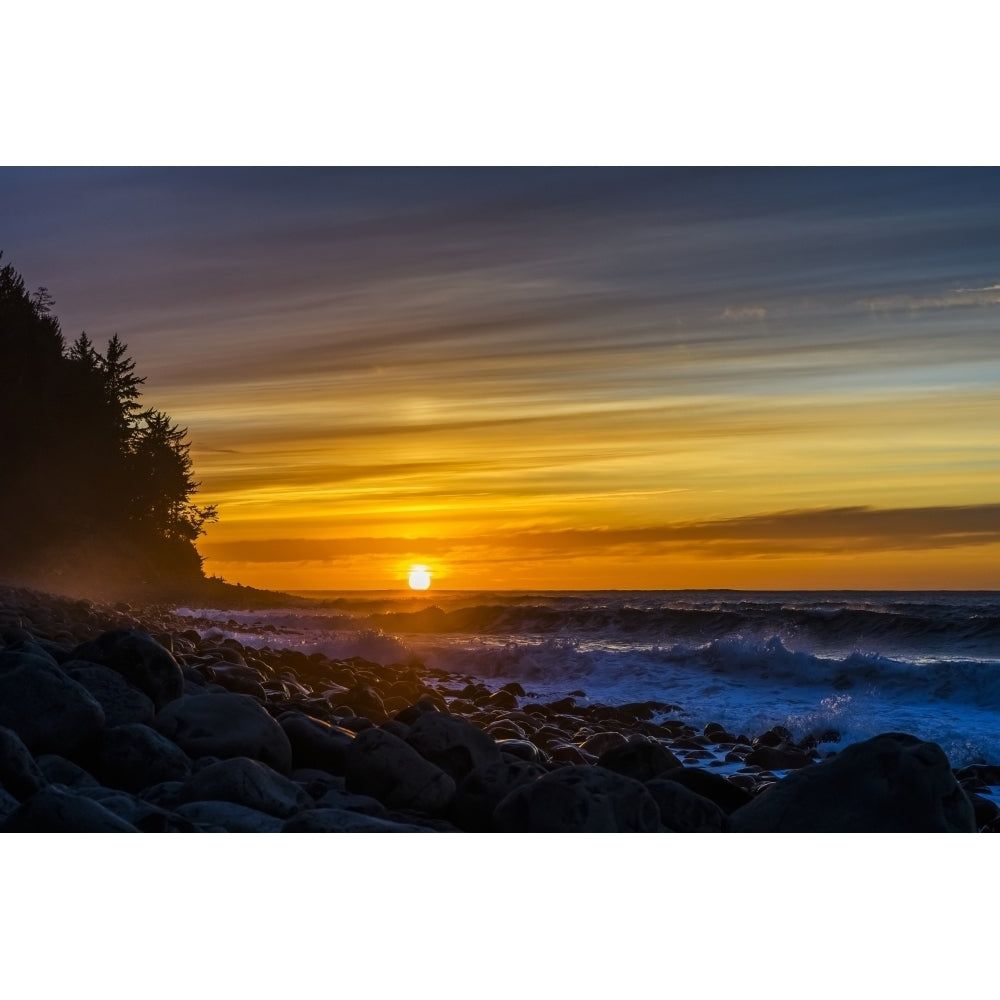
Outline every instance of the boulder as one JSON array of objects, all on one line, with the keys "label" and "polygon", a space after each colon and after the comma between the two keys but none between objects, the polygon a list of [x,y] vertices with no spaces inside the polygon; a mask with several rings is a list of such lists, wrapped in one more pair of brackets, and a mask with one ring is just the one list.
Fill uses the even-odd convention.
[{"label": "boulder", "polygon": [[388,815],[386,806],[374,797],[352,793],[338,789],[330,788],[315,801],[316,808],[329,808],[347,810],[357,813],[384,818]]},{"label": "boulder", "polygon": [[283,713],[277,720],[288,739],[292,750],[293,768],[314,768],[336,775],[344,775],[349,748],[355,737],[353,732],[296,711]]},{"label": "boulder", "polygon": [[588,735],[578,742],[580,749],[599,758],[613,749],[625,745],[628,741],[628,737],[622,733],[615,731],[601,731]]},{"label": "boulder", "polygon": [[111,810],[83,795],[62,787],[49,785],[30,797],[8,816],[0,828],[0,832],[39,833],[79,832],[84,833],[139,832],[138,828],[123,819]]},{"label": "boulder", "polygon": [[192,802],[180,806],[175,810],[178,815],[196,824],[207,832],[264,833],[275,833],[281,830],[283,821],[267,813],[232,802],[210,800]]},{"label": "boulder", "polygon": [[811,765],[815,759],[815,754],[794,747],[785,745],[774,747],[761,744],[755,748],[745,757],[745,763],[763,768],[770,771],[797,769]]},{"label": "boulder", "polygon": [[640,736],[633,738],[627,742],[604,751],[598,759],[597,765],[645,783],[665,771],[683,766],[680,760],[662,744],[655,740]]},{"label": "boulder", "polygon": [[76,794],[96,802],[126,822],[134,826],[141,832],[191,832],[192,828],[191,824],[173,815],[160,807],[122,790],[98,786],[88,786],[76,789]]},{"label": "boulder", "polygon": [[63,757],[53,754],[45,754],[37,756],[36,761],[46,780],[50,783],[63,785],[69,788],[74,788],[99,785],[98,781],[86,770],[77,764]]},{"label": "boulder", "polygon": [[231,802],[284,819],[303,809],[312,807],[315,801],[299,785],[260,762],[246,757],[236,757],[216,762],[195,773],[186,783],[180,797],[183,802],[206,801],[224,801]]},{"label": "boulder", "polygon": [[105,715],[99,703],[84,687],[65,674],[49,656],[3,651],[0,655],[0,725],[11,729],[18,735],[32,755],[54,753],[72,757],[96,739],[105,724]]},{"label": "boulder", "polygon": [[72,658],[104,665],[122,675],[128,682],[142,691],[151,699],[158,710],[182,695],[184,688],[184,677],[180,666],[171,653],[148,634],[137,629],[120,629],[104,633],[93,640],[83,643],[73,651]]},{"label": "boulder", "polygon": [[392,734],[377,728],[362,730],[356,737],[349,748],[345,775],[347,791],[372,796],[392,808],[412,809],[431,813],[444,810],[453,799],[456,788],[454,780],[440,768],[423,757],[410,745]]},{"label": "boulder", "polygon": [[34,758],[17,733],[8,728],[0,726],[0,786],[18,801],[23,801],[45,786],[48,782]]},{"label": "boulder", "polygon": [[450,714],[441,712],[425,712],[412,722],[405,741],[425,759],[434,764],[458,782],[475,768],[502,761],[501,752],[492,737],[471,723]]},{"label": "boulder", "polygon": [[436,832],[432,829],[412,824],[400,823],[387,819],[337,808],[318,808],[301,812],[285,822],[280,832],[293,833],[393,833]]},{"label": "boulder", "polygon": [[496,741],[497,748],[501,753],[501,757],[506,759],[510,757],[543,765],[547,760],[547,756],[538,746],[528,739],[511,738],[509,739],[500,739]]},{"label": "boulder", "polygon": [[734,832],[901,832],[976,832],[973,806],[952,772],[947,756],[936,743],[927,742],[906,733],[888,733],[851,745],[824,762],[795,771],[730,815]]},{"label": "boulder", "polygon": [[111,727],[131,723],[151,724],[155,716],[155,708],[152,699],[141,690],[130,683],[119,673],[107,667],[78,660],[64,664],[63,669],[72,678],[88,690],[101,705],[104,711],[107,725]]},{"label": "boulder", "polygon": [[493,815],[500,802],[517,787],[537,780],[548,773],[544,767],[535,762],[518,759],[491,763],[474,769],[459,784],[450,814],[451,818],[461,829],[473,832],[486,832],[495,830]]},{"label": "boulder", "polygon": [[658,805],[663,826],[672,831],[683,833],[704,833],[727,832],[730,826],[727,814],[713,801],[692,791],[680,783],[660,778],[656,778],[645,782],[645,786]]},{"label": "boulder", "polygon": [[191,771],[191,762],[185,753],[173,742],[149,726],[137,722],[107,729],[103,734],[94,761],[94,775],[106,786],[131,792],[138,792],[150,786],[166,781],[186,779]]},{"label": "boulder", "polygon": [[20,802],[0,786],[0,829],[9,816],[13,814],[20,806]]},{"label": "boulder", "polygon": [[292,749],[284,730],[260,704],[249,695],[230,693],[210,693],[189,696],[173,701],[157,715],[154,724],[156,729],[179,746],[192,759],[205,756],[222,758],[249,757],[261,761],[286,776],[292,768]]},{"label": "boulder", "polygon": [[546,774],[537,780],[517,787],[498,804],[494,814],[496,828],[502,832],[656,832],[661,828],[659,807],[646,788],[636,780],[598,766],[571,765]]},{"label": "boulder", "polygon": [[696,767],[682,767],[662,772],[658,777],[679,783],[694,792],[716,803],[725,813],[729,814],[752,801],[753,794],[719,774]]}]

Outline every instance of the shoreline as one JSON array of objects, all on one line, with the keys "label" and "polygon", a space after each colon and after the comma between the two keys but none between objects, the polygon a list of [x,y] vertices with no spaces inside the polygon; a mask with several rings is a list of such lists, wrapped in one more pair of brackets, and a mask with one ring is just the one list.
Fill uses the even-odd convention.
[{"label": "shoreline", "polygon": [[[666,703],[646,702],[620,706],[578,703],[571,697],[540,703],[513,683],[493,691],[476,678],[428,668],[418,662],[380,664],[357,657],[341,660],[210,637],[212,621],[197,622],[173,614],[170,604],[103,604],[0,584],[0,654],[12,665],[28,656],[52,659],[47,666],[101,705],[102,721],[64,753],[32,731],[8,713],[0,723],[29,743],[19,794],[0,797],[0,829],[53,821],[25,818],[39,798],[78,817],[62,829],[90,821],[142,830],[381,831],[657,830],[664,832],[726,832],[747,829],[744,807],[777,799],[771,789],[787,789],[846,754],[825,754],[821,740],[795,742],[778,727],[765,733],[730,733],[711,723],[700,732],[678,721],[653,722]],[[933,759],[928,781],[947,784],[947,816],[974,812],[975,830],[1000,831],[1000,809],[991,796],[1000,784],[1000,767],[974,766],[953,772],[945,760]],[[238,744],[231,737],[247,720],[213,720],[215,740],[200,744],[189,735],[195,723],[183,716],[187,706],[219,708],[254,703],[257,727],[271,742]],[[156,662],[175,686],[166,697],[148,677],[140,681],[112,644],[93,652],[94,639],[124,629],[150,637],[127,655]],[[124,711],[107,690],[111,672],[158,703]],[[223,585],[230,596],[269,602],[218,610],[255,610],[295,596]],[[904,772],[935,743],[898,744],[892,744]],[[143,766],[122,764],[141,757]]]}]

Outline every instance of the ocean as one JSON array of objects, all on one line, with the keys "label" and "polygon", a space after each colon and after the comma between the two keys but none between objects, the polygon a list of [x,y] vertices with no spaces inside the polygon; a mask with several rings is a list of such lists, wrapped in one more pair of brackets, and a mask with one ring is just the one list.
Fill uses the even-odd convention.
[{"label": "ocean", "polygon": [[753,737],[778,724],[787,727],[797,739],[814,734],[829,751],[885,731],[903,731],[940,744],[955,768],[974,763],[1000,763],[1000,592],[738,592],[734,591],[482,592],[311,592],[302,592],[315,606],[242,612],[180,607],[177,614],[215,621],[214,631],[251,646],[318,651],[332,657],[361,656],[384,664],[416,658],[431,667],[482,680],[491,689],[516,680],[530,696],[548,700],[570,695],[580,703],[658,702],[657,719],[678,719],[697,727],[716,721],[732,732]]}]

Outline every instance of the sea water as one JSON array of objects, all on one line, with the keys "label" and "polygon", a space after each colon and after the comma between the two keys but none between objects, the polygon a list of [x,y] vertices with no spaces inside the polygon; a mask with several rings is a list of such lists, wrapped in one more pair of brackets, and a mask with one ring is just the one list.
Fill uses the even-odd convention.
[{"label": "sea water", "polygon": [[315,601],[312,607],[243,612],[179,609],[177,613],[219,621],[214,630],[251,646],[286,647],[338,657],[361,656],[384,664],[417,659],[432,667],[479,679],[492,688],[517,680],[531,696],[547,700],[572,694],[581,703],[660,702],[657,719],[677,719],[699,728],[712,721],[750,738],[779,723],[799,738],[812,734],[833,749],[887,731],[906,732],[941,744],[955,768],[972,763],[1000,763],[1000,592],[735,592],[731,591],[491,592],[438,591],[421,594],[407,592],[303,593]]}]

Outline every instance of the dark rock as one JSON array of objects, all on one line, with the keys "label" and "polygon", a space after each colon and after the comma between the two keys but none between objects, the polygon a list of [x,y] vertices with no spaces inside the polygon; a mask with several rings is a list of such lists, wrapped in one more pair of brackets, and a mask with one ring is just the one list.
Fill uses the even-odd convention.
[{"label": "dark rock", "polygon": [[219,832],[250,833],[275,833],[281,831],[283,820],[262,811],[228,801],[207,800],[187,803],[178,807],[176,813],[208,831]]},{"label": "dark rock", "polygon": [[657,778],[645,782],[645,786],[659,807],[662,824],[670,830],[683,833],[725,832],[729,830],[729,819],[726,813],[713,801],[674,781]]},{"label": "dark rock", "polygon": [[157,730],[173,741],[192,758],[211,756],[222,758],[249,757],[259,760],[286,776],[292,768],[292,749],[284,730],[266,710],[251,696],[232,693],[211,693],[191,696],[175,700],[158,713],[154,723]]},{"label": "dark rock", "polygon": [[955,773],[957,779],[961,782],[971,778],[976,779],[981,785],[995,787],[1000,785],[1000,765],[974,764],[958,769]]},{"label": "dark rock", "polygon": [[518,698],[510,691],[506,689],[500,689],[492,694],[484,703],[485,707],[506,710],[518,708]]},{"label": "dark rock", "polygon": [[625,743],[610,749],[601,754],[597,762],[599,766],[635,779],[644,782],[668,770],[674,769],[682,766],[680,760],[669,750],[658,741],[641,737],[635,737]]},{"label": "dark rock", "polygon": [[578,744],[583,751],[593,755],[599,759],[604,754],[613,749],[619,748],[628,742],[628,737],[618,731],[603,731],[586,735]]},{"label": "dark rock", "polygon": [[737,737],[731,733],[718,723],[710,722],[704,728],[703,735],[714,743],[733,743],[737,742]]},{"label": "dark rock", "polygon": [[549,746],[546,751],[553,762],[569,765],[585,765],[595,763],[597,759],[596,755],[587,753],[573,743],[558,742]]},{"label": "dark rock", "polygon": [[184,802],[205,801],[224,801],[231,802],[284,819],[303,809],[313,807],[313,799],[298,785],[259,761],[244,757],[236,757],[217,762],[193,775],[185,784],[181,797]]},{"label": "dark rock", "polygon": [[468,774],[458,786],[455,799],[450,814],[451,818],[461,829],[473,832],[486,832],[495,830],[493,815],[500,802],[517,787],[537,780],[548,773],[545,768],[531,761],[517,760],[489,764],[476,768]]},{"label": "dark rock", "polygon": [[6,727],[0,726],[0,786],[18,801],[23,801],[45,786],[48,782],[31,753],[17,733]]},{"label": "dark rock", "polygon": [[52,754],[46,754],[37,756],[36,762],[48,782],[54,784],[60,784],[70,788],[99,785],[97,779],[86,770],[77,764],[61,756]]},{"label": "dark rock", "polygon": [[374,727],[375,723],[371,719],[359,716],[350,716],[339,720],[339,726],[354,733],[358,733]]},{"label": "dark rock", "polygon": [[131,723],[151,724],[155,716],[155,707],[151,699],[142,691],[130,683],[119,673],[107,667],[78,660],[68,662],[62,667],[68,675],[88,690],[101,705],[105,713],[106,725],[110,727]]},{"label": "dark rock", "polygon": [[790,770],[805,767],[813,763],[814,759],[813,755],[792,747],[759,745],[750,752],[745,759],[746,764],[759,766],[768,770]]},{"label": "dark rock", "polygon": [[303,811],[285,822],[280,831],[286,833],[402,833],[437,832],[433,829],[410,824],[394,822],[388,819],[337,808],[318,808]]},{"label": "dark rock", "polygon": [[658,777],[677,782],[694,792],[714,802],[725,812],[729,814],[750,802],[753,796],[747,791],[720,775],[700,768],[690,767],[662,772]]},{"label": "dark rock", "polygon": [[458,782],[475,768],[501,761],[500,751],[492,738],[473,724],[447,713],[423,713],[411,726],[405,741],[424,758],[434,764]]},{"label": "dark rock", "polygon": [[502,800],[496,808],[494,818],[500,832],[657,832],[660,828],[660,813],[656,802],[641,783],[623,775],[595,766],[568,766],[546,774],[536,781],[519,786]]},{"label": "dark rock", "polygon": [[542,764],[546,762],[547,757],[534,743],[526,739],[501,739],[495,744],[503,757],[513,756],[521,760]]},{"label": "dark rock", "polygon": [[434,712],[439,711],[438,706],[432,701],[426,698],[420,700],[397,713],[395,717],[395,720],[409,726],[421,715],[427,712]]},{"label": "dark rock", "polygon": [[99,703],[85,688],[68,676],[47,656],[4,651],[0,655],[0,725],[15,731],[33,755],[55,753],[72,757],[94,741],[106,723],[104,713]]},{"label": "dark rock", "polygon": [[777,747],[785,743],[791,739],[791,732],[784,727],[780,726],[775,726],[771,729],[757,737],[752,741],[754,747]]},{"label": "dark rock", "polygon": [[185,782],[179,781],[166,781],[143,789],[141,793],[143,800],[166,810],[174,810],[183,804],[183,791],[185,787]]},{"label": "dark rock", "polygon": [[394,719],[390,719],[380,724],[380,728],[396,736],[401,739],[405,740],[409,733],[410,727],[407,725]]},{"label": "dark rock", "polygon": [[67,789],[50,785],[37,792],[23,803],[8,817],[0,828],[0,832],[45,833],[79,832],[86,833],[139,832],[136,827],[99,803]]},{"label": "dark rock", "polygon": [[344,775],[346,768],[348,751],[355,737],[351,731],[298,712],[288,712],[280,715],[277,721],[288,738],[292,752],[293,768],[314,768],[338,775]]},{"label": "dark rock", "polygon": [[138,723],[132,723],[104,730],[94,763],[94,772],[103,785],[131,792],[138,792],[147,787],[166,781],[187,779],[191,772],[191,762],[180,747],[149,726]]},{"label": "dark rock", "polygon": [[330,788],[315,802],[316,808],[329,808],[345,810],[370,816],[385,818],[388,814],[386,806],[378,800],[371,796],[355,794],[342,790]]},{"label": "dark rock", "polygon": [[444,811],[455,795],[455,782],[448,774],[422,756],[406,742],[380,729],[372,728],[358,733],[349,750],[345,778],[348,791],[373,796],[390,807],[414,809],[430,813]]},{"label": "dark rock", "polygon": [[230,692],[248,694],[262,700],[267,696],[263,685],[265,679],[258,670],[241,663],[216,662],[209,667],[210,679]]},{"label": "dark rock", "polygon": [[888,733],[847,747],[831,759],[794,772],[730,816],[734,832],[975,832],[974,807],[952,773],[948,759],[939,746],[908,734]]},{"label": "dark rock", "polygon": [[0,829],[2,829],[3,824],[7,819],[11,815],[20,807],[20,802],[4,789],[0,786]]},{"label": "dark rock", "polygon": [[385,721],[391,715],[386,709],[384,702],[376,690],[368,685],[359,684],[351,687],[343,697],[343,703],[350,707],[356,716],[369,719],[376,723]]},{"label": "dark rock", "polygon": [[184,680],[180,665],[171,653],[145,632],[134,629],[118,629],[101,635],[95,639],[80,645],[73,651],[72,658],[105,665],[119,673],[130,683],[149,696],[158,711],[183,694]]},{"label": "dark rock", "polygon": [[978,831],[995,830],[1000,824],[1000,807],[994,801],[977,794],[970,794],[969,798],[974,810],[974,821]]}]

